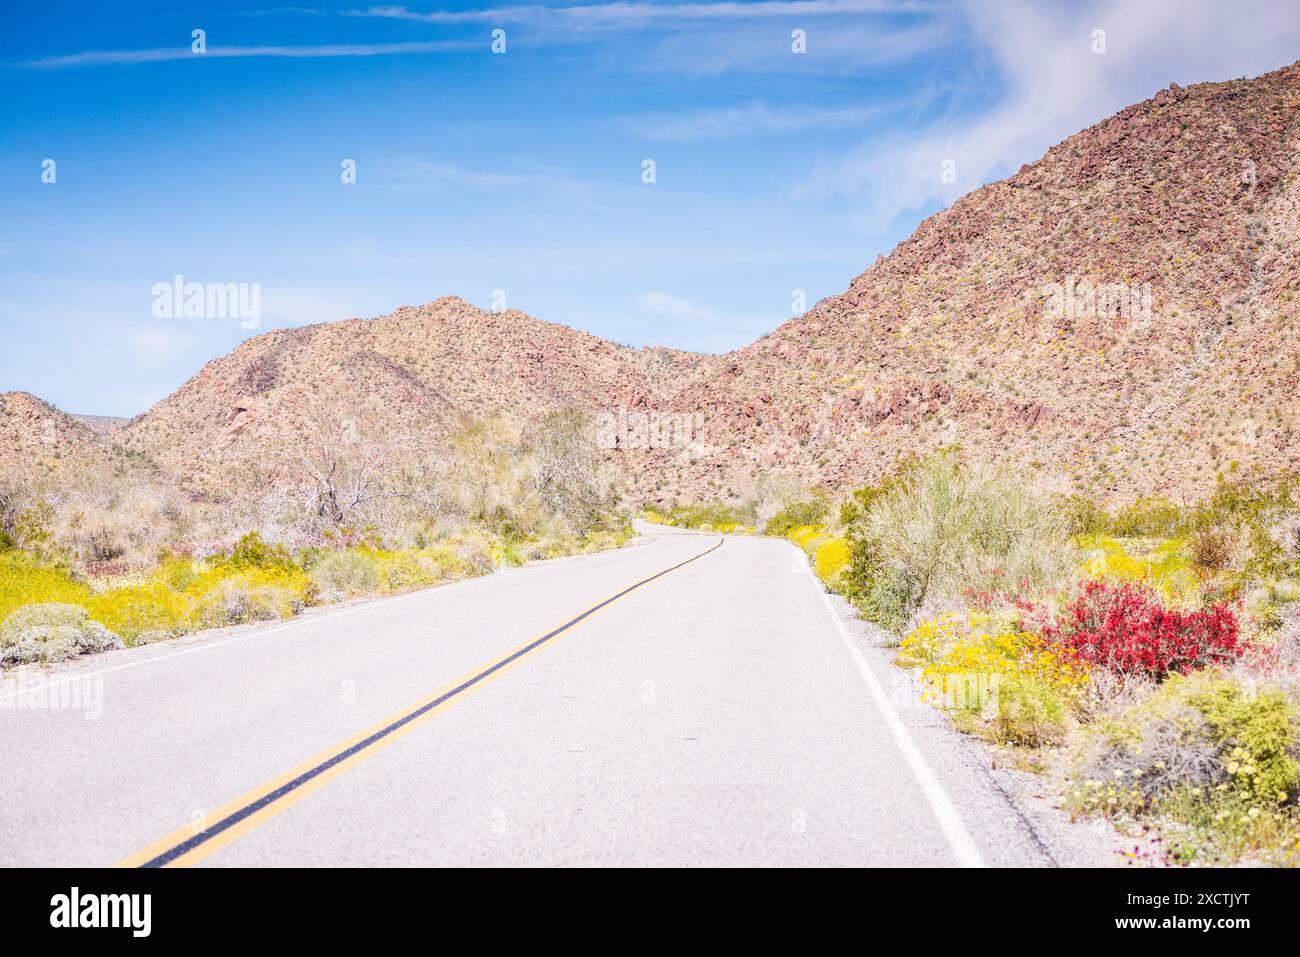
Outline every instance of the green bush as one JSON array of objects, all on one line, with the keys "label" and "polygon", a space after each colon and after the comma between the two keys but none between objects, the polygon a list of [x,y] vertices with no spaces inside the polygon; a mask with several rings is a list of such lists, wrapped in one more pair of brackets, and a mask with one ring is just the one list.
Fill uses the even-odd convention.
[{"label": "green bush", "polygon": [[784,537],[795,528],[821,524],[830,510],[830,503],[822,496],[818,495],[807,500],[788,504],[771,517],[765,525],[764,534],[774,536]]},{"label": "green bush", "polygon": [[990,730],[995,740],[1001,743],[1038,747],[1063,742],[1070,729],[1072,721],[1069,707],[1049,686],[1026,676],[1015,674],[1000,675],[996,698],[996,714],[991,723]]},{"label": "green bush", "polygon": [[215,555],[208,559],[209,568],[228,568],[234,570],[259,569],[269,571],[293,571],[301,568],[283,544],[273,545],[265,542],[259,532],[248,532],[240,538],[229,555]]},{"label": "green bush", "polygon": [[1125,538],[1172,538],[1177,536],[1183,521],[1183,516],[1178,506],[1160,497],[1143,497],[1122,506],[1110,521],[1109,533],[1113,536]]},{"label": "green bush", "polygon": [[1279,804],[1294,800],[1300,780],[1300,714],[1295,703],[1281,690],[1241,680],[1220,671],[1208,670],[1187,675],[1172,675],[1152,693],[1098,723],[1086,736],[1081,758],[1077,762],[1077,777],[1122,781],[1145,806],[1157,806],[1168,793],[1198,789],[1206,799],[1227,794],[1248,803]]},{"label": "green bush", "polygon": [[665,517],[669,524],[677,527],[697,529],[707,526],[712,530],[727,530],[739,524],[747,524],[752,517],[748,512],[737,507],[716,503],[698,503],[694,504],[675,506]]},{"label": "green bush", "polygon": [[862,584],[846,585],[846,595],[866,619],[892,631],[901,631],[920,602],[920,584],[906,572],[899,569],[880,569],[870,572],[863,572],[862,566],[853,564],[851,546],[849,570],[840,580],[847,583],[849,575],[856,571]]},{"label": "green bush", "polygon": [[1100,536],[1110,532],[1110,518],[1104,509],[1093,499],[1084,495],[1074,494],[1058,500],[1057,507],[1060,513],[1066,534],[1070,536]]},{"label": "green bush", "polygon": [[897,631],[903,628],[919,599],[919,584],[904,571],[887,565],[879,541],[873,533],[869,519],[872,508],[878,501],[898,490],[919,463],[910,459],[896,474],[876,484],[861,487],[853,491],[841,506],[840,520],[849,554],[848,566],[840,574],[840,590],[866,619],[888,629]]},{"label": "green bush", "polygon": [[1155,819],[1173,861],[1231,865],[1249,854],[1261,863],[1300,864],[1300,810],[1295,803],[1300,783],[1300,708],[1292,688],[1277,686],[1235,673],[1209,670],[1185,676],[1175,675],[1080,734],[1074,743],[1066,801],[1075,811]]}]

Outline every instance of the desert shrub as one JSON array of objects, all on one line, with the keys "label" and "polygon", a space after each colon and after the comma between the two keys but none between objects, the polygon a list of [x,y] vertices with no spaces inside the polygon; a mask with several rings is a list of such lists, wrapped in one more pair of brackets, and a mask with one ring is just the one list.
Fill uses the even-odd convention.
[{"label": "desert shrub", "polygon": [[1291,474],[1270,482],[1257,482],[1219,477],[1213,495],[1186,510],[1181,523],[1190,535],[1208,534],[1222,537],[1227,542],[1244,544],[1240,561],[1233,561],[1231,551],[1226,564],[1235,565],[1244,576],[1256,579],[1294,577],[1300,574],[1300,477]]},{"label": "desert shrub", "polygon": [[1136,813],[1164,809],[1161,804],[1173,796],[1180,802],[1262,808],[1294,801],[1300,781],[1300,713],[1295,702],[1279,689],[1259,685],[1218,669],[1185,676],[1175,675],[1146,696],[1083,732],[1071,755],[1075,802],[1090,810]]},{"label": "desert shrub", "polygon": [[380,586],[383,591],[390,593],[431,586],[443,579],[443,568],[433,556],[423,551],[379,551],[370,553],[378,565]]},{"label": "desert shrub", "polygon": [[1058,744],[1064,741],[1073,723],[1070,708],[1058,692],[1044,682],[1025,675],[1013,673],[1004,677],[998,682],[995,696],[996,710],[989,728],[992,737],[999,743],[1036,747]]},{"label": "desert shrub", "polygon": [[1120,507],[1109,523],[1109,533],[1114,536],[1128,538],[1146,537],[1167,538],[1177,535],[1184,517],[1178,506],[1161,497],[1152,496],[1137,499]]},{"label": "desert shrub", "polygon": [[1256,629],[1256,633],[1266,633],[1275,631],[1282,627],[1283,621],[1281,609],[1274,599],[1274,590],[1266,585],[1250,589],[1242,598],[1242,608]]},{"label": "desert shrub", "polygon": [[1193,560],[1199,567],[1212,571],[1218,571],[1228,567],[1232,554],[1232,539],[1226,532],[1212,529],[1205,529],[1196,533],[1191,540],[1190,547]]},{"label": "desert shrub", "polygon": [[101,623],[93,620],[85,609],[77,605],[61,603],[39,603],[24,606],[10,613],[0,625],[0,665],[7,666],[32,662],[58,662],[84,654],[122,647],[122,641]]},{"label": "desert shrub", "polygon": [[1063,530],[1058,515],[1036,493],[995,470],[966,467],[949,456],[941,456],[915,467],[884,491],[867,493],[867,507],[855,506],[847,531],[851,569],[846,576],[847,590],[861,607],[865,597],[880,592],[873,584],[888,575],[891,596],[905,601],[904,619],[932,593],[955,595],[968,588],[1013,596],[1053,586],[1064,572]]},{"label": "desert shrub", "polygon": [[897,569],[883,569],[868,577],[864,589],[855,591],[854,604],[866,619],[892,631],[898,631],[905,627],[921,600],[921,590],[919,582],[905,571]]},{"label": "desert shrub", "polygon": [[295,589],[279,583],[285,580],[254,571],[249,571],[222,578],[199,595],[192,607],[192,621],[197,627],[206,628],[291,617],[302,609],[304,603],[301,594]]},{"label": "desert shrub", "polygon": [[496,563],[492,553],[491,545],[486,539],[476,535],[465,535],[454,546],[454,555],[463,574],[474,576],[490,574],[496,570]]},{"label": "desert shrub", "polygon": [[675,506],[666,517],[669,524],[677,527],[726,532],[738,525],[749,521],[748,513],[736,506],[715,502],[681,505]]},{"label": "desert shrub", "polygon": [[54,510],[47,498],[47,490],[40,487],[40,483],[29,475],[19,472],[0,474],[0,550],[23,549],[35,552],[44,552],[53,537],[51,526]]},{"label": "desert shrub", "polygon": [[1056,508],[1060,513],[1065,532],[1069,536],[1085,535],[1089,536],[1105,534],[1109,529],[1110,518],[1104,509],[1092,498],[1078,494],[1061,497],[1056,503]]},{"label": "desert shrub", "polygon": [[787,504],[769,519],[764,528],[764,534],[784,537],[798,526],[815,526],[821,524],[830,510],[830,503],[822,496],[818,495],[806,500]]},{"label": "desert shrub", "polygon": [[299,566],[283,544],[267,544],[259,532],[253,531],[242,536],[228,555],[214,555],[208,560],[210,567],[237,570],[257,569],[289,573],[299,570]]},{"label": "desert shrub", "polygon": [[117,536],[115,529],[100,527],[91,530],[86,533],[85,537],[90,559],[96,561],[109,561],[120,557],[126,553],[127,549],[126,543]]},{"label": "desert shrub", "polygon": [[863,523],[859,522],[848,526],[845,538],[849,564],[842,572],[840,578],[841,591],[866,619],[888,629],[897,631],[905,625],[912,610],[919,602],[920,589],[918,583],[907,575],[903,570],[886,566],[878,544]]},{"label": "desert shrub", "polygon": [[1172,672],[1185,672],[1215,663],[1233,661],[1240,653],[1237,617],[1224,605],[1188,612],[1165,608],[1151,589],[1139,584],[1126,584],[1116,587],[1096,580],[1088,581],[1063,611],[1059,619],[1044,631],[1044,636],[1077,656],[1082,661],[1123,673],[1134,672],[1161,678]]},{"label": "desert shrub", "polygon": [[888,628],[896,630],[905,624],[919,587],[901,571],[886,566],[879,544],[872,533],[869,516],[876,502],[899,487],[916,464],[909,460],[900,471],[878,483],[857,488],[841,503],[840,520],[849,554],[849,562],[840,579],[841,591],[867,619]]},{"label": "desert shrub", "polygon": [[176,557],[165,557],[159,563],[152,577],[165,584],[173,591],[186,592],[205,570],[205,563],[201,560]]},{"label": "desert shrub", "polygon": [[532,469],[532,482],[544,510],[560,519],[574,535],[585,536],[616,524],[617,496],[613,483],[604,466],[595,439],[595,422],[586,412],[569,408],[547,413],[532,432],[532,439],[528,448]]},{"label": "desert shrub", "polygon": [[342,549],[328,552],[315,561],[307,574],[319,589],[323,600],[335,601],[378,591],[380,584],[380,565],[370,553],[356,549]]}]

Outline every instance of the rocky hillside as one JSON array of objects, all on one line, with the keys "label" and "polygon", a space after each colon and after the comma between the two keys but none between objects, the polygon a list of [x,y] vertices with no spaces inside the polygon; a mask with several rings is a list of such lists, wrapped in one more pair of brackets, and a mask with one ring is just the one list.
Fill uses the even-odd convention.
[{"label": "rocky hillside", "polygon": [[119,417],[87,414],[69,413],[69,417],[76,421],[89,427],[99,435],[107,437],[111,437],[116,431],[129,423],[129,419]]},{"label": "rocky hillside", "polygon": [[718,371],[677,396],[678,407],[705,409],[713,454],[682,470],[673,485],[731,487],[756,469],[788,468],[831,485],[861,482],[906,455],[952,444],[1116,498],[1146,493],[1197,494],[1211,487],[1215,473],[1238,466],[1266,474],[1300,467],[1300,258],[1300,68],[1298,64],[1256,79],[1170,88],[1063,142],[1007,180],[978,189],[924,222],[910,238],[855,279],[847,290],[726,359]]},{"label": "rocky hillside", "polygon": [[[1155,493],[1189,497],[1209,490],[1217,473],[1238,468],[1267,476],[1300,467],[1300,259],[1300,68],[1298,64],[1258,78],[1167,89],[1066,140],[1006,180],[980,188],[924,222],[911,237],[832,297],[746,348],[719,358],[662,349],[633,350],[513,311],[490,314],[451,297],[376,318],[273,331],[242,344],[111,437],[197,487],[219,487],[247,461],[294,449],[306,439],[313,417],[362,418],[372,432],[404,445],[435,445],[463,417],[497,415],[523,422],[565,404],[600,412],[669,410],[704,417],[703,449],[625,449],[610,454],[630,475],[642,500],[725,498],[758,477],[785,473],[830,486],[859,485],[907,457],[949,445],[1113,499]],[[4,439],[31,444],[33,432],[24,424]],[[56,435],[83,428],[62,416]]]},{"label": "rocky hillside", "polygon": [[199,485],[218,485],[243,461],[295,450],[321,415],[344,421],[364,421],[369,432],[403,443],[435,444],[464,417],[500,416],[523,423],[554,409],[572,404],[595,412],[662,404],[711,367],[715,359],[667,349],[630,350],[589,334],[512,311],[486,312],[450,296],[420,307],[404,307],[383,317],[277,330],[248,340],[228,355],[212,361],[180,389],[122,430],[122,442]]},{"label": "rocky hillside", "polygon": [[30,478],[61,475],[121,474],[135,470],[148,470],[148,464],[142,457],[108,441],[94,429],[33,395],[20,391],[0,394],[0,471],[17,471]]}]

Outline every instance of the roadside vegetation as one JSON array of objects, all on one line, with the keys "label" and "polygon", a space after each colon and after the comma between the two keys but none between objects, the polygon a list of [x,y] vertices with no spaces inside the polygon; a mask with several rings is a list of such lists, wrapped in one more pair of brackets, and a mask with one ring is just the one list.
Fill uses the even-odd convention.
[{"label": "roadside vegetation", "polygon": [[251,468],[247,485],[225,498],[192,497],[161,481],[153,485],[89,474],[37,478],[19,473],[0,476],[0,666],[47,663],[90,652],[154,641],[206,628],[291,617],[312,606],[408,591],[536,560],[617,547],[631,538],[631,524],[593,442],[594,429],[579,412],[549,414],[524,436],[495,420],[463,424],[436,457],[393,460],[379,443],[369,441],[350,420],[344,430],[318,432],[312,453],[290,468],[282,457],[268,472]]},{"label": "roadside vegetation", "polygon": [[[863,616],[897,636],[897,664],[915,671],[924,699],[949,713],[957,727],[990,743],[1008,764],[1051,776],[1071,814],[1107,817],[1128,833],[1146,833],[1162,851],[1152,863],[1300,865],[1300,483],[1293,479],[1265,484],[1228,474],[1205,501],[1179,504],[1151,496],[1115,506],[1039,488],[1004,470],[969,464],[949,451],[905,466],[882,482],[857,489],[836,504],[819,492],[798,494],[756,523],[762,532],[787,538],[804,550],[822,583],[845,596]],[[724,514],[720,507],[695,506],[688,514]]]}]

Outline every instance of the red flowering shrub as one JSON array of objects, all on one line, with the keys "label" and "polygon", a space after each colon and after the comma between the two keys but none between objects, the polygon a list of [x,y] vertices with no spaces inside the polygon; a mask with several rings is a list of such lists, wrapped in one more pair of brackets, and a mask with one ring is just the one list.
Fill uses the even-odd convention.
[{"label": "red flowering shrub", "polygon": [[1087,582],[1080,594],[1064,610],[1059,620],[1043,630],[1044,637],[1074,651],[1078,659],[1122,673],[1144,673],[1159,679],[1172,672],[1185,673],[1212,663],[1231,661],[1243,651],[1238,639],[1238,619],[1224,604],[1188,613],[1163,607],[1155,593],[1146,587],[1130,583],[1117,588],[1095,580]]}]

